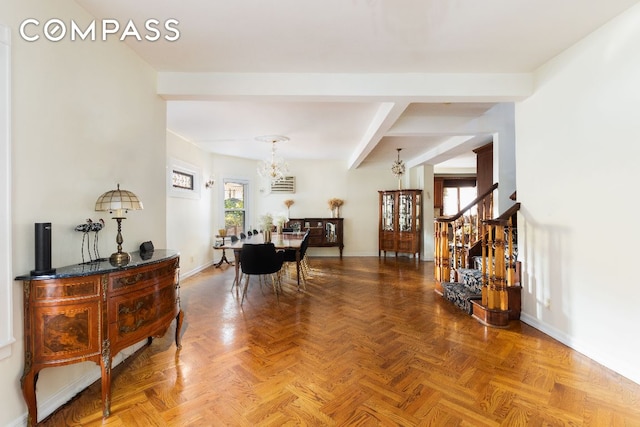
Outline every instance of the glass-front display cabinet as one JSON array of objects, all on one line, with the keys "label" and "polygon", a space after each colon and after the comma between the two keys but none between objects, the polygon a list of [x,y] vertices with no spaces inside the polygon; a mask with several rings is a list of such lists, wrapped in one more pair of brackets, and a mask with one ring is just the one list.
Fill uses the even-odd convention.
[{"label": "glass-front display cabinet", "polygon": [[379,191],[380,212],[379,233],[379,256],[384,252],[385,257],[387,251],[394,251],[396,256],[400,253],[407,253],[415,255],[419,258],[421,249],[421,222],[422,190],[410,190],[399,190]]}]

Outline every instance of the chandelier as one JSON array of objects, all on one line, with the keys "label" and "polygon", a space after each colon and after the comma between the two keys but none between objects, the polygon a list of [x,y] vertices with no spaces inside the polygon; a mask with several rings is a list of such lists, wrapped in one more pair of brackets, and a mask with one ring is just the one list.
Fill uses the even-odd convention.
[{"label": "chandelier", "polygon": [[402,176],[404,175],[405,171],[405,166],[404,162],[400,159],[400,154],[401,148],[397,148],[397,160],[394,161],[391,168],[392,173],[393,173],[398,180],[398,187],[401,191],[402,187]]},{"label": "chandelier", "polygon": [[400,154],[401,148],[397,148],[397,160],[394,161],[391,168],[392,173],[397,177],[395,178],[401,178],[402,176],[405,172],[405,166],[404,162],[399,158]]},{"label": "chandelier", "polygon": [[288,165],[282,158],[276,156],[276,143],[288,141],[288,137],[276,135],[270,135],[266,136],[255,137],[256,140],[271,143],[271,153],[270,158],[259,162],[257,170],[258,174],[263,178],[271,180],[271,182],[276,182],[284,179],[287,173],[289,172]]}]

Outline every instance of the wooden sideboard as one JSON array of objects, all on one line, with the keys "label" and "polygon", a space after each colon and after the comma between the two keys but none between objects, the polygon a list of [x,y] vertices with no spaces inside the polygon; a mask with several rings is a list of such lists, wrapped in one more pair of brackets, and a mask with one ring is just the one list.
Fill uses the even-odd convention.
[{"label": "wooden sideboard", "polygon": [[303,218],[301,219],[290,219],[285,226],[296,231],[304,231],[309,230],[309,247],[338,247],[341,259],[344,247],[343,232],[343,218]]},{"label": "wooden sideboard", "polygon": [[179,254],[174,251],[156,249],[152,255],[143,257],[137,252],[131,253],[131,261],[125,267],[113,267],[108,260],[57,268],[55,274],[50,276],[19,276],[15,279],[23,281],[24,299],[24,350],[25,364],[21,383],[24,397],[29,411],[28,426],[37,424],[36,384],[40,370],[44,368],[71,364],[86,361],[93,361],[101,367],[101,378],[103,413],[105,417],[110,415],[111,391],[111,366],[113,358],[119,351],[143,340],[164,335],[172,322],[176,318],[175,343],[180,348],[180,333],[183,317],[179,296]]}]

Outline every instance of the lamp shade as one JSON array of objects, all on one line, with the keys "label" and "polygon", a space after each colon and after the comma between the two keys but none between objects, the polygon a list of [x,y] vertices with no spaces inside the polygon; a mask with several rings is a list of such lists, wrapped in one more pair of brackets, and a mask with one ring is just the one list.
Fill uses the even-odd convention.
[{"label": "lamp shade", "polygon": [[95,211],[103,211],[116,212],[118,217],[130,210],[139,210],[143,209],[142,203],[134,193],[126,190],[121,190],[118,183],[117,189],[115,190],[108,191],[101,195],[97,200],[95,206]]}]

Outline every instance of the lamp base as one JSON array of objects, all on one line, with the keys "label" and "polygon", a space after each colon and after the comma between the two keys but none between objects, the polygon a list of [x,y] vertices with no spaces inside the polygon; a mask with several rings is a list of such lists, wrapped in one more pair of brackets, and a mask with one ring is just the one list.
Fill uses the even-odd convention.
[{"label": "lamp base", "polygon": [[131,258],[128,252],[116,252],[111,255],[109,259],[111,265],[116,266],[124,266],[128,264]]}]

